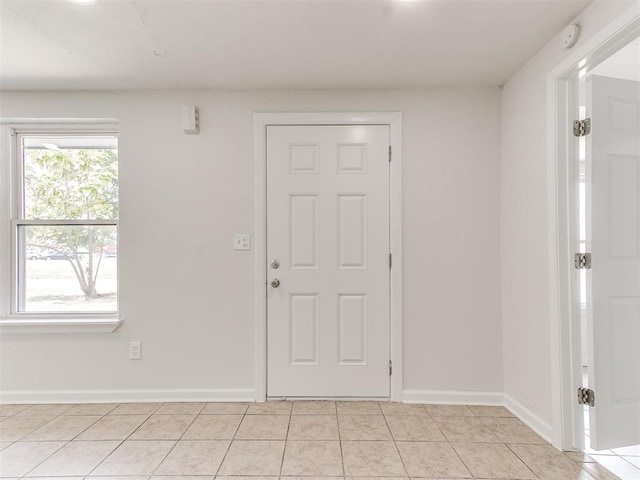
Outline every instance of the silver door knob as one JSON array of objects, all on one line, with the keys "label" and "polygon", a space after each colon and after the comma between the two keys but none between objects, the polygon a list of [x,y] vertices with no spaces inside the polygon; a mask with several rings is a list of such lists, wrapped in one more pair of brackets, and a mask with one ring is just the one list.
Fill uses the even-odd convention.
[{"label": "silver door knob", "polygon": [[279,287],[280,283],[279,279],[275,278],[273,280],[272,278],[271,285],[274,289],[275,288]]},{"label": "silver door knob", "polygon": [[276,259],[274,259],[271,263],[270,265],[272,269],[278,269],[280,265],[280,262]]}]

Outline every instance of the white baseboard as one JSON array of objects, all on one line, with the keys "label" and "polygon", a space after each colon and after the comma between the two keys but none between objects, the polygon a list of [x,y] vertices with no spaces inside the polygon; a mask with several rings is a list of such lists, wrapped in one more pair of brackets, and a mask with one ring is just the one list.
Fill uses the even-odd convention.
[{"label": "white baseboard", "polygon": [[462,391],[442,391],[420,390],[403,390],[403,402],[408,403],[451,404],[474,405],[503,405],[503,392],[484,392]]},{"label": "white baseboard", "polygon": [[552,426],[534,413],[529,409],[517,401],[507,394],[504,394],[504,406],[523,422],[549,443],[552,443],[553,433]]},{"label": "white baseboard", "polygon": [[183,389],[160,390],[146,389],[138,390],[82,390],[16,391],[0,391],[0,403],[29,403],[33,404],[44,403],[117,403],[140,402],[178,402],[197,401],[216,402],[223,401],[227,402],[238,401],[251,402],[255,401],[255,394],[254,389],[217,390]]}]

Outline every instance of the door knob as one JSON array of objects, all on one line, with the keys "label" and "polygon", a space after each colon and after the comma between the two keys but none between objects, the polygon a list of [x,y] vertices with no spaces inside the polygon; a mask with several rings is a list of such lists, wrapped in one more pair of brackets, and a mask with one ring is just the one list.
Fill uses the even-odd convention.
[{"label": "door knob", "polygon": [[275,278],[273,280],[272,278],[271,285],[274,289],[275,288],[279,287],[280,283],[279,279]]}]

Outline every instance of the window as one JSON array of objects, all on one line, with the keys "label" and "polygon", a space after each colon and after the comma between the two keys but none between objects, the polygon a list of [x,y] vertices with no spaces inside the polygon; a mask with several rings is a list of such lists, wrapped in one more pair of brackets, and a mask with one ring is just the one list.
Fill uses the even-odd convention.
[{"label": "window", "polygon": [[12,230],[13,238],[13,276],[12,313],[39,316],[55,314],[115,314],[118,309],[117,241],[118,235],[118,156],[117,137],[114,132],[54,133],[15,132],[16,163]]}]

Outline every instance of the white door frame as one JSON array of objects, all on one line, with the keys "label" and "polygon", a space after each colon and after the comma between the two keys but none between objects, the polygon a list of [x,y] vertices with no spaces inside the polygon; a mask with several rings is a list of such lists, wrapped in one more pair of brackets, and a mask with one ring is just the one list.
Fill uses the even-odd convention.
[{"label": "white door frame", "polygon": [[584,446],[584,429],[582,412],[577,403],[577,388],[582,382],[581,363],[580,312],[572,311],[572,299],[577,293],[572,277],[574,273],[571,260],[576,245],[575,232],[570,228],[571,220],[573,172],[568,168],[577,155],[569,126],[577,118],[578,93],[577,80],[580,72],[594,67],[640,34],[640,0],[636,0],[633,5],[590,40],[570,55],[547,75],[547,129],[548,147],[547,164],[549,276],[549,305],[551,340],[551,369],[553,445],[563,450],[581,450]]},{"label": "white door frame", "polygon": [[253,125],[254,221],[253,235],[254,239],[253,272],[254,276],[255,364],[255,401],[265,401],[267,384],[267,340],[266,231],[266,127],[277,125],[389,125],[392,154],[390,173],[390,246],[393,257],[393,264],[390,275],[390,353],[393,366],[393,373],[391,377],[391,401],[402,401],[402,297],[402,251],[403,239],[402,216],[402,112],[365,112],[361,113],[254,113]]}]

